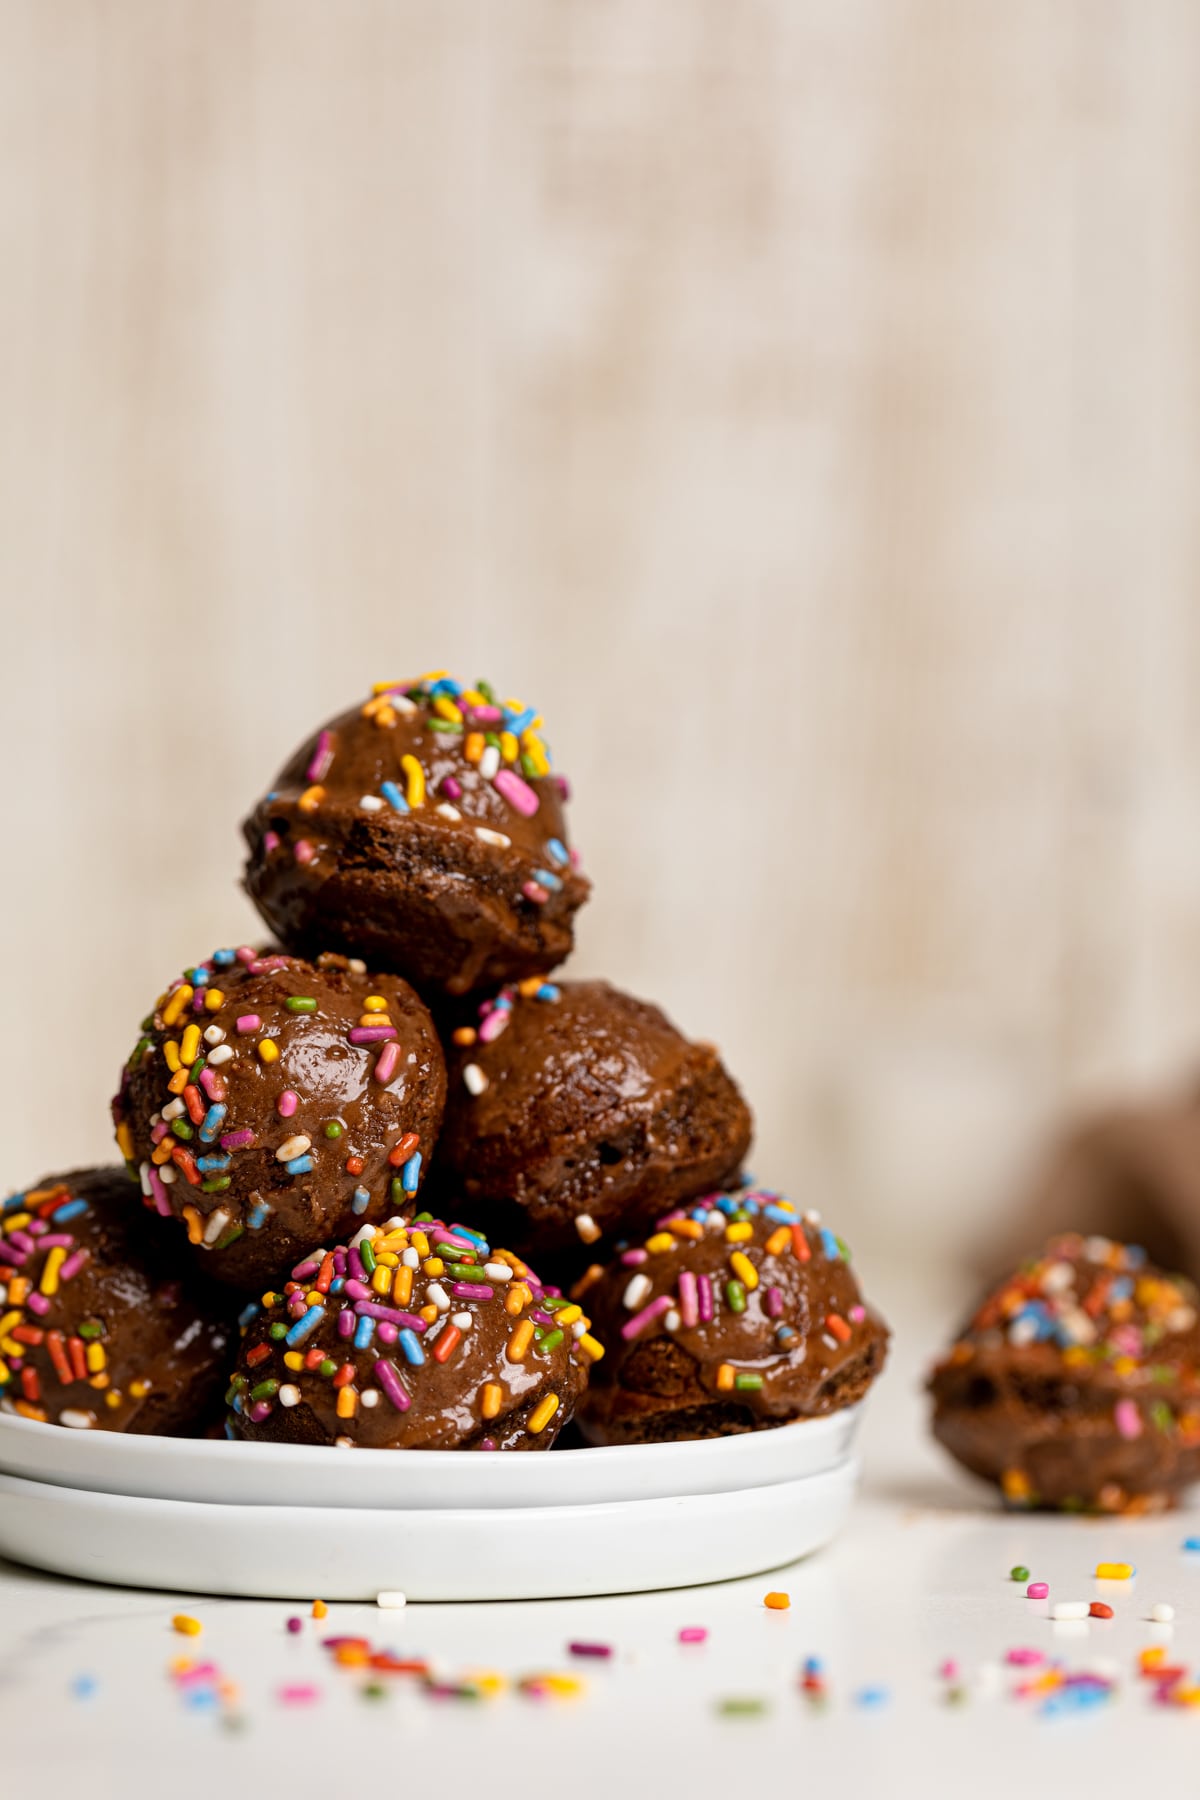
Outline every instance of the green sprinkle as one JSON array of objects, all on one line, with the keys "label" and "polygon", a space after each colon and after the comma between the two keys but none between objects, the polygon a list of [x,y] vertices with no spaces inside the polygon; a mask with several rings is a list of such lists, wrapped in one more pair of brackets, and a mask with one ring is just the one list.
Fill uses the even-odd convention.
[{"label": "green sprinkle", "polygon": [[760,1374],[747,1372],[737,1374],[734,1383],[735,1389],[739,1391],[759,1391],[763,1385],[763,1378]]},{"label": "green sprinkle", "polygon": [[206,1056],[201,1056],[196,1059],[189,1071],[189,1082],[193,1085],[197,1085],[206,1063]]},{"label": "green sprinkle", "polygon": [[128,1060],[127,1067],[132,1070],[141,1058],[144,1052],[151,1047],[151,1039],[147,1036],[143,1036],[136,1045]]},{"label": "green sprinkle", "polygon": [[377,1266],[375,1256],[370,1242],[365,1239],[358,1246],[360,1258],[364,1268],[368,1274],[372,1274]]},{"label": "green sprinkle", "polygon": [[376,1701],[387,1698],[387,1691],[381,1683],[375,1682],[368,1682],[362,1689],[363,1697],[368,1700]]},{"label": "green sprinkle", "polygon": [[493,731],[489,731],[484,733],[486,745],[499,749],[501,746],[500,735]]},{"label": "green sprinkle", "polygon": [[337,1371],[337,1364],[333,1359],[326,1358],[318,1365],[317,1373],[325,1378],[331,1378]]},{"label": "green sprinkle", "polygon": [[276,1378],[267,1378],[249,1390],[249,1399],[256,1402],[261,1400],[273,1398],[278,1391],[280,1384]]},{"label": "green sprinkle", "polygon": [[736,1314],[744,1313],[746,1306],[746,1293],[743,1284],[735,1279],[731,1279],[726,1283],[725,1290],[726,1300],[731,1310]]},{"label": "green sprinkle", "polygon": [[765,1714],[769,1709],[769,1704],[765,1698],[754,1696],[730,1696],[720,1699],[716,1704],[716,1710],[721,1714],[727,1716],[757,1716]]},{"label": "green sprinkle", "polygon": [[317,1011],[317,1003],[315,998],[300,996],[289,996],[285,1002],[286,1009],[292,1014],[311,1014]]},{"label": "green sprinkle", "polygon": [[281,1321],[277,1321],[268,1328],[268,1336],[275,1341],[281,1341],[286,1335],[288,1326]]},{"label": "green sprinkle", "polygon": [[478,680],[475,684],[476,691],[483,696],[486,702],[493,705],[495,704],[495,697],[494,690],[490,683],[483,680]]},{"label": "green sprinkle", "polygon": [[564,1340],[564,1332],[560,1329],[556,1329],[549,1332],[542,1338],[539,1347],[543,1353],[550,1354],[561,1345]]},{"label": "green sprinkle", "polygon": [[431,718],[426,721],[428,729],[446,734],[461,735],[463,731],[463,726],[462,722],[456,722],[439,718]]},{"label": "green sprinkle", "polygon": [[220,1176],[208,1176],[201,1182],[201,1191],[207,1193],[220,1193],[226,1191],[231,1185],[231,1178],[225,1174]]},{"label": "green sprinkle", "polygon": [[1153,1423],[1162,1433],[1169,1433],[1174,1427],[1174,1415],[1171,1408],[1164,1402],[1160,1400],[1155,1400],[1150,1407],[1150,1416]]},{"label": "green sprinkle", "polygon": [[223,1250],[239,1239],[244,1233],[244,1227],[240,1224],[233,1224],[216,1240],[215,1249]]},{"label": "green sprinkle", "polygon": [[520,758],[520,764],[523,774],[531,779],[536,779],[538,775],[537,765],[532,755],[527,752],[522,752]]},{"label": "green sprinkle", "polygon": [[337,1120],[331,1120],[325,1124],[323,1129],[325,1137],[329,1139],[336,1139],[341,1137],[343,1132],[343,1127],[341,1122]]},{"label": "green sprinkle", "polygon": [[100,1322],[89,1320],[80,1324],[78,1328],[79,1336],[87,1340],[98,1340],[104,1336],[104,1327]]},{"label": "green sprinkle", "polygon": [[181,1117],[172,1121],[171,1129],[173,1134],[180,1140],[189,1141],[193,1138],[193,1129],[190,1123]]},{"label": "green sprinkle", "polygon": [[1030,1579],[1030,1571],[1025,1565],[1014,1565],[1010,1570],[1009,1575],[1010,1581],[1024,1583]]}]

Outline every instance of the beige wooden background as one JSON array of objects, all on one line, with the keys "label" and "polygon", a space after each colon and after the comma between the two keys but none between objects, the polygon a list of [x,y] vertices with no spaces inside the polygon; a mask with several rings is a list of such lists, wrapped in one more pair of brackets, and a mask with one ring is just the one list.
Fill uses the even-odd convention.
[{"label": "beige wooden background", "polygon": [[1187,0],[211,0],[0,0],[0,589],[4,607],[4,1181],[107,1153],[105,1098],[146,1001],[180,964],[252,929],[237,879],[237,819],[302,731],[375,679],[445,663],[536,699],[578,794],[574,827],[597,885],[577,960],[665,1002],[689,1029],[719,1038],[758,1110],[760,1175],[793,1185],[879,1244],[958,1244],[1052,1110],[1073,1097],[1163,1078],[1200,1055],[1200,352],[1200,7]]}]

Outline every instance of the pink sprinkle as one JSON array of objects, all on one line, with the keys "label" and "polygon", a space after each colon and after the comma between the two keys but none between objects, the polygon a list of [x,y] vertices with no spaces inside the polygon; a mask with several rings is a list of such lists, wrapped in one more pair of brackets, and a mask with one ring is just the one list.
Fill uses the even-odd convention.
[{"label": "pink sprinkle", "polygon": [[320,1259],[309,1258],[294,1267],[291,1274],[293,1280],[304,1281],[318,1273],[320,1266]]},{"label": "pink sprinkle", "polygon": [[43,1316],[50,1311],[50,1302],[45,1296],[39,1293],[30,1293],[26,1300],[26,1305],[37,1314]]},{"label": "pink sprinkle", "polygon": [[355,1315],[347,1308],[343,1308],[339,1313],[337,1319],[337,1329],[339,1337],[344,1339],[353,1336],[356,1325]]},{"label": "pink sprinkle", "polygon": [[862,1323],[865,1319],[866,1315],[866,1311],[864,1306],[860,1304],[856,1304],[849,1308],[848,1316],[851,1322],[856,1323]]},{"label": "pink sprinkle", "polygon": [[1047,1582],[1037,1581],[1030,1583],[1026,1590],[1026,1597],[1033,1599],[1042,1599],[1048,1597],[1049,1589]]},{"label": "pink sprinkle", "polygon": [[318,1700],[320,1696],[320,1689],[313,1684],[293,1683],[282,1686],[278,1691],[280,1701],[287,1705],[308,1705]]},{"label": "pink sprinkle", "polygon": [[781,1289],[775,1285],[767,1289],[766,1300],[766,1310],[769,1317],[774,1318],[781,1318],[784,1308],[784,1297]]},{"label": "pink sprinkle", "polygon": [[695,1275],[690,1271],[685,1270],[680,1273],[678,1283],[681,1322],[685,1327],[694,1328],[698,1322],[698,1294]]},{"label": "pink sprinkle", "polygon": [[272,1410],[272,1403],[266,1399],[253,1404],[248,1410],[248,1417],[252,1423],[259,1423],[264,1421],[270,1414]]},{"label": "pink sprinkle", "polygon": [[263,852],[268,855],[278,849],[281,841],[278,834],[272,830],[268,830],[264,835],[262,842]]},{"label": "pink sprinkle", "polygon": [[473,1241],[438,1226],[429,1233],[432,1242],[438,1244],[461,1250],[474,1250],[476,1246]]},{"label": "pink sprinkle", "polygon": [[257,1013],[238,1016],[234,1026],[239,1034],[248,1035],[258,1031],[261,1027],[261,1018]]},{"label": "pink sprinkle", "polygon": [[411,1398],[403,1387],[393,1366],[385,1359],[378,1359],[373,1366],[373,1371],[380,1387],[397,1410],[403,1412],[407,1411],[411,1404]]},{"label": "pink sprinkle", "polygon": [[1135,1401],[1127,1397],[1117,1401],[1114,1410],[1114,1418],[1117,1431],[1123,1439],[1132,1440],[1140,1436],[1143,1429],[1142,1417]]},{"label": "pink sprinkle", "polygon": [[671,1295],[660,1295],[639,1312],[635,1314],[622,1326],[621,1335],[627,1341],[637,1336],[651,1324],[672,1308],[673,1302]]},{"label": "pink sprinkle", "polygon": [[569,802],[571,795],[570,785],[568,779],[562,775],[556,775],[554,779],[559,791],[561,798],[564,802]]},{"label": "pink sprinkle", "polygon": [[277,1099],[276,1108],[279,1116],[286,1118],[290,1117],[295,1113],[298,1103],[298,1095],[292,1090],[284,1090]]},{"label": "pink sprinkle", "polygon": [[258,953],[252,946],[244,945],[237,948],[235,953],[238,960],[248,967],[258,959]]},{"label": "pink sprinkle", "polygon": [[360,1045],[385,1042],[397,1037],[396,1027],[390,1025],[386,1026],[381,1025],[369,1027],[355,1027],[348,1032],[348,1041],[354,1045]]},{"label": "pink sprinkle", "polygon": [[376,1335],[379,1341],[390,1346],[398,1342],[399,1328],[394,1324],[386,1320],[378,1323]]},{"label": "pink sprinkle", "polygon": [[489,1043],[495,1040],[507,1027],[510,1017],[510,1010],[506,1008],[496,1008],[489,1012],[478,1029],[478,1042]]},{"label": "pink sprinkle", "polygon": [[60,1269],[60,1280],[69,1282],[85,1266],[90,1259],[90,1253],[86,1248],[81,1248],[65,1260]]},{"label": "pink sprinkle", "polygon": [[610,1658],[614,1652],[612,1646],[607,1644],[581,1641],[571,1641],[567,1647],[570,1654],[577,1657]]},{"label": "pink sprinkle", "polygon": [[390,1081],[394,1075],[399,1059],[399,1044],[393,1041],[385,1044],[377,1060],[374,1071],[374,1079],[382,1085]]},{"label": "pink sprinkle", "polygon": [[323,729],[318,736],[313,756],[307,768],[307,779],[310,783],[319,782],[327,773],[333,759],[333,742],[332,735],[327,729]]},{"label": "pink sprinkle", "polygon": [[514,770],[503,768],[495,775],[493,785],[509,802],[517,811],[527,817],[531,817],[536,814],[539,808],[539,801],[536,793]]},{"label": "pink sprinkle", "polygon": [[461,784],[452,776],[447,775],[441,783],[441,791],[451,800],[461,799],[462,793]]},{"label": "pink sprinkle", "polygon": [[1005,1661],[1012,1666],[1033,1666],[1041,1663],[1044,1659],[1043,1653],[1035,1648],[1019,1647],[1008,1650]]},{"label": "pink sprinkle", "polygon": [[200,1072],[199,1081],[209,1099],[215,1103],[222,1102],[226,1097],[226,1087],[223,1079],[217,1071],[210,1068],[206,1068]]},{"label": "pink sprinkle", "polygon": [[286,1622],[286,1629],[291,1634],[299,1634],[303,1628],[303,1622],[299,1616],[290,1616]]},{"label": "pink sprinkle", "polygon": [[714,1303],[712,1282],[710,1277],[706,1275],[698,1276],[700,1322],[706,1324],[714,1318]]},{"label": "pink sprinkle", "polygon": [[171,1209],[165,1187],[155,1166],[150,1163],[148,1177],[156,1211],[160,1216],[167,1217],[171,1216]]},{"label": "pink sprinkle", "polygon": [[540,905],[545,904],[549,898],[549,891],[533,880],[529,880],[522,884],[522,894],[533,903]]},{"label": "pink sprinkle", "polygon": [[250,1128],[242,1128],[222,1135],[220,1141],[222,1148],[232,1150],[250,1147],[255,1143],[255,1134]]},{"label": "pink sprinkle", "polygon": [[302,864],[307,864],[314,859],[315,853],[313,845],[307,839],[299,839],[295,844],[293,853],[295,861]]},{"label": "pink sprinkle", "polygon": [[689,1626],[680,1629],[678,1635],[679,1642],[687,1644],[694,1644],[706,1642],[708,1635],[708,1628],[697,1626]]},{"label": "pink sprinkle", "polygon": [[953,1659],[946,1659],[939,1666],[937,1672],[940,1679],[951,1681],[956,1680],[960,1672],[958,1663]]},{"label": "pink sprinkle", "polygon": [[639,1247],[623,1252],[620,1258],[621,1263],[625,1266],[639,1266],[648,1260],[648,1252],[643,1248]]},{"label": "pink sprinkle", "polygon": [[205,1661],[186,1669],[177,1670],[173,1678],[178,1686],[189,1687],[206,1681],[218,1676],[219,1672],[217,1665],[211,1661]]},{"label": "pink sprinkle", "polygon": [[489,704],[473,706],[470,710],[470,715],[473,721],[483,724],[495,724],[501,722],[503,715],[501,709]]}]

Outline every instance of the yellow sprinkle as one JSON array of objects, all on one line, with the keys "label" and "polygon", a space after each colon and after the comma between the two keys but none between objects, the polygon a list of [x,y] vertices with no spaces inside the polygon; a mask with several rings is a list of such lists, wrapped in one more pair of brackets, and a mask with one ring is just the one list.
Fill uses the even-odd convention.
[{"label": "yellow sprinkle", "polygon": [[726,1363],[722,1363],[717,1370],[716,1384],[720,1391],[731,1391],[734,1385],[735,1371],[733,1365]]},{"label": "yellow sprinkle", "polygon": [[523,1361],[534,1334],[534,1323],[527,1319],[521,1321],[515,1328],[510,1338],[507,1351],[508,1359],[515,1362]]},{"label": "yellow sprinkle", "polygon": [[[0,1348],[6,1356],[20,1358],[24,1356],[26,1352],[18,1341],[8,1336],[0,1337]],[[7,1371],[4,1372],[7,1380]]]},{"label": "yellow sprinkle", "polygon": [[189,1636],[197,1636],[201,1634],[203,1628],[201,1622],[192,1616],[182,1614],[178,1614],[173,1617],[172,1622],[173,1629],[179,1634]]},{"label": "yellow sprinkle", "polygon": [[207,1011],[216,1012],[223,1006],[225,999],[223,991],[216,988],[206,988],[204,1004]]},{"label": "yellow sprinkle", "polygon": [[178,1072],[181,1066],[180,1048],[174,1039],[166,1039],[162,1045],[164,1059],[168,1067],[173,1073]]},{"label": "yellow sprinkle", "polygon": [[172,993],[162,1013],[162,1022],[165,1029],[172,1029],[192,999],[194,991],[191,985],[184,983]]},{"label": "yellow sprinkle", "polygon": [[529,1433],[536,1435],[540,1433],[556,1414],[559,1408],[559,1397],[554,1394],[548,1394],[538,1405],[530,1416],[527,1426]]},{"label": "yellow sprinkle", "polygon": [[418,1314],[427,1324],[431,1324],[440,1316],[438,1308],[435,1304],[430,1303],[418,1309]]},{"label": "yellow sprinkle", "polygon": [[189,1243],[196,1246],[202,1243],[204,1226],[202,1218],[196,1207],[186,1204],[182,1209],[182,1216],[186,1226]]},{"label": "yellow sprinkle", "polygon": [[1096,1565],[1095,1574],[1095,1579],[1122,1581],[1130,1579],[1134,1573],[1133,1565],[1122,1562],[1101,1562]]},{"label": "yellow sprinkle", "polygon": [[532,1300],[532,1294],[530,1289],[521,1282],[516,1282],[509,1285],[505,1294],[504,1301],[506,1309],[511,1316],[517,1316]]},{"label": "yellow sprinkle", "polygon": [[467,761],[473,764],[477,763],[481,760],[485,747],[485,739],[483,734],[478,732],[472,732],[467,734],[464,745],[464,754]]},{"label": "yellow sprinkle", "polygon": [[427,684],[431,685],[441,680],[449,679],[449,671],[445,669],[438,669],[431,671],[425,671],[420,678],[421,684]]},{"label": "yellow sprinkle", "polygon": [[278,1060],[279,1050],[276,1042],[272,1039],[267,1038],[259,1041],[257,1051],[261,1061],[265,1064],[271,1064]]},{"label": "yellow sprinkle", "polygon": [[371,1278],[371,1285],[374,1291],[385,1297],[391,1293],[393,1278],[393,1271],[386,1266],[377,1264]]},{"label": "yellow sprinkle", "polygon": [[753,1236],[753,1225],[748,1221],[731,1222],[726,1228],[725,1235],[727,1243],[741,1243],[751,1240]]},{"label": "yellow sprinkle", "polygon": [[494,1418],[498,1415],[502,1401],[502,1389],[497,1383],[486,1383],[481,1390],[481,1413],[483,1418],[489,1420]]},{"label": "yellow sprinkle", "polygon": [[445,1270],[445,1263],[441,1257],[434,1256],[425,1258],[422,1264],[422,1272],[431,1278],[441,1277]]},{"label": "yellow sprinkle", "polygon": [[735,1251],[730,1258],[730,1265],[734,1273],[749,1291],[757,1287],[759,1278],[757,1269],[747,1256],[742,1251]]},{"label": "yellow sprinkle", "polygon": [[[123,1157],[127,1161],[133,1161],[133,1146],[131,1129],[127,1121],[123,1120],[116,1128],[116,1141]],[[10,1221],[8,1229],[16,1228]]]},{"label": "yellow sprinkle", "polygon": [[[0,1317],[0,1336],[4,1336],[21,1323],[23,1314],[21,1309],[15,1309]],[[18,1354],[21,1353],[18,1347]]]},{"label": "yellow sprinkle", "polygon": [[599,1340],[589,1333],[585,1333],[576,1342],[577,1348],[594,1361],[599,1361],[605,1354],[604,1346]]},{"label": "yellow sprinkle", "polygon": [[386,1012],[388,1008],[388,1002],[386,998],[376,994],[366,996],[363,1002],[364,1012]]},{"label": "yellow sprinkle", "polygon": [[106,1406],[112,1410],[116,1410],[120,1405],[122,1401],[122,1396],[119,1390],[114,1389],[105,1393],[104,1398]]},{"label": "yellow sprinkle", "polygon": [[[136,1399],[143,1399],[152,1390],[152,1383],[145,1379],[136,1379],[130,1382],[129,1390],[132,1397]],[[111,1395],[107,1398],[112,1399]]]},{"label": "yellow sprinkle", "polygon": [[534,996],[546,980],[545,976],[538,975],[521,980],[518,984],[518,991],[523,997],[530,998]]},{"label": "yellow sprinkle", "polygon": [[1018,1501],[1028,1499],[1032,1491],[1030,1479],[1021,1469],[1011,1468],[1003,1472],[1001,1478],[1002,1491],[1007,1498]]},{"label": "yellow sprinkle", "polygon": [[336,1414],[338,1418],[344,1420],[353,1418],[357,1411],[359,1395],[356,1389],[349,1385],[338,1390],[336,1405]]},{"label": "yellow sprinkle", "polygon": [[189,1073],[188,1069],[181,1067],[172,1075],[168,1085],[168,1091],[175,1096],[182,1095],[189,1081]]},{"label": "yellow sprinkle", "polygon": [[374,715],[374,723],[377,728],[393,728],[397,722],[397,714],[392,706],[382,703]]},{"label": "yellow sprinkle", "polygon": [[10,1232],[14,1230],[24,1229],[30,1222],[33,1215],[27,1211],[6,1215],[5,1222],[5,1229]]},{"label": "yellow sprinkle", "polygon": [[441,718],[456,724],[462,723],[463,717],[462,711],[448,695],[438,695],[434,701],[434,710]]},{"label": "yellow sprinkle", "polygon": [[427,1236],[424,1231],[415,1228],[411,1233],[411,1244],[421,1258],[429,1257],[429,1244]]},{"label": "yellow sprinkle", "polygon": [[48,1254],[40,1283],[40,1292],[45,1296],[54,1296],[59,1291],[59,1272],[66,1258],[66,1251],[61,1247],[55,1247]]},{"label": "yellow sprinkle", "polygon": [[[372,684],[372,695],[379,696],[397,690],[404,684],[396,680],[378,681]],[[323,1612],[320,1616],[324,1616]]]},{"label": "yellow sprinkle", "polygon": [[780,1591],[771,1591],[764,1596],[764,1607],[773,1610],[786,1610],[790,1608],[790,1594]]},{"label": "yellow sprinkle", "polygon": [[303,1371],[304,1358],[302,1353],[294,1351],[286,1351],[284,1357],[285,1366],[291,1371],[298,1372]]},{"label": "yellow sprinkle", "polygon": [[180,1048],[180,1063],[189,1067],[196,1059],[201,1040],[200,1027],[194,1023],[190,1023],[183,1032]]},{"label": "yellow sprinkle", "polygon": [[507,763],[516,762],[519,752],[518,740],[511,731],[505,731],[500,734],[500,744],[503,760]]},{"label": "yellow sprinkle", "polygon": [[107,1361],[105,1350],[101,1343],[93,1341],[87,1344],[85,1353],[87,1370],[93,1374],[98,1374],[105,1369]]},{"label": "yellow sprinkle", "polygon": [[645,1247],[647,1251],[653,1254],[665,1252],[675,1247],[675,1239],[670,1231],[662,1231],[654,1234],[646,1240]]},{"label": "yellow sprinkle", "polygon": [[401,769],[406,779],[406,801],[411,810],[415,810],[423,806],[425,798],[425,778],[422,766],[416,757],[410,753],[401,757]]},{"label": "yellow sprinkle", "polygon": [[774,1256],[778,1256],[784,1253],[791,1241],[791,1227],[782,1224],[768,1238],[764,1247],[767,1254]]},{"label": "yellow sprinkle", "polygon": [[312,1612],[312,1617],[316,1619],[324,1619],[327,1615],[329,1609],[323,1600],[317,1599],[313,1601]]},{"label": "yellow sprinkle", "polygon": [[555,1325],[559,1327],[569,1327],[582,1317],[582,1308],[576,1304],[571,1304],[556,1311],[554,1315]]},{"label": "yellow sprinkle", "polygon": [[325,798],[325,788],[319,784],[315,784],[307,788],[299,797],[297,804],[300,810],[309,813],[316,812]]},{"label": "yellow sprinkle", "polygon": [[320,1292],[320,1290],[314,1288],[308,1291],[305,1297],[307,1306],[311,1307],[315,1305],[324,1305],[326,1301],[326,1296]]},{"label": "yellow sprinkle", "polygon": [[262,1306],[268,1310],[274,1306],[279,1301],[280,1297],[277,1293],[272,1290],[268,1290],[262,1294],[261,1299]]}]

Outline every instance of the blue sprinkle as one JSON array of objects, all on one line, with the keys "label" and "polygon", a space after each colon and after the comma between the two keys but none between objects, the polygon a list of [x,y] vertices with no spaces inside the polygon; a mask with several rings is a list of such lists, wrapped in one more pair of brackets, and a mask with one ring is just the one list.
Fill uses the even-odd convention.
[{"label": "blue sprinkle", "polygon": [[209,1107],[199,1131],[201,1141],[212,1142],[218,1134],[222,1122],[228,1111],[227,1105],[223,1103],[215,1103]]},{"label": "blue sprinkle", "polygon": [[829,1261],[840,1260],[841,1256],[841,1249],[835,1234],[826,1227],[821,1227],[819,1233],[824,1251]]},{"label": "blue sprinkle", "polygon": [[1200,1536],[1190,1536],[1183,1541],[1182,1548],[1186,1551],[1200,1551]]},{"label": "blue sprinkle", "polygon": [[286,1172],[290,1175],[304,1174],[311,1171],[314,1166],[312,1156],[305,1154],[292,1159],[284,1164]]},{"label": "blue sprinkle", "polygon": [[420,1171],[422,1163],[422,1155],[421,1151],[416,1151],[404,1164],[401,1173],[402,1185],[405,1193],[412,1194],[416,1192],[419,1184]]},{"label": "blue sprinkle", "polygon": [[24,1210],[26,1202],[26,1196],[23,1192],[11,1196],[4,1201],[0,1209],[4,1213],[15,1211]]},{"label": "blue sprinkle", "polygon": [[70,1690],[73,1696],[78,1699],[86,1699],[90,1697],[98,1690],[98,1680],[90,1674],[81,1674],[72,1681]]},{"label": "blue sprinkle", "polygon": [[211,961],[218,966],[225,967],[232,965],[237,960],[235,949],[223,948],[213,952]]},{"label": "blue sprinkle", "polygon": [[537,715],[535,709],[527,706],[523,711],[516,712],[506,707],[504,711],[506,728],[515,736],[519,738],[521,734],[531,726]]},{"label": "blue sprinkle", "polygon": [[409,1364],[415,1366],[421,1366],[425,1361],[425,1355],[421,1345],[415,1333],[410,1328],[405,1328],[399,1334],[398,1341]]},{"label": "blue sprinkle", "polygon": [[363,1315],[358,1321],[353,1340],[354,1347],[361,1350],[369,1348],[373,1339],[376,1321],[371,1317]]},{"label": "blue sprinkle", "polygon": [[260,1196],[256,1196],[252,1199],[247,1219],[247,1224],[250,1230],[260,1230],[273,1210],[272,1206]]},{"label": "blue sprinkle", "polygon": [[381,783],[381,791],[384,797],[396,812],[404,814],[408,812],[409,808],[404,795],[397,784],[389,779]]},{"label": "blue sprinkle", "polygon": [[338,1276],[331,1280],[329,1287],[329,1294],[335,1295],[343,1291],[345,1286],[345,1278]]},{"label": "blue sprinkle", "polygon": [[223,1153],[213,1153],[198,1157],[195,1162],[198,1169],[206,1173],[223,1170],[232,1162],[231,1154]]},{"label": "blue sprinkle", "polygon": [[455,1222],[450,1229],[454,1234],[466,1237],[477,1245],[486,1249],[488,1241],[483,1235],[471,1228]]},{"label": "blue sprinkle", "polygon": [[260,1309],[258,1302],[251,1302],[238,1314],[238,1326],[244,1331],[258,1315]]},{"label": "blue sprinkle", "polygon": [[1125,1258],[1128,1265],[1137,1268],[1142,1266],[1146,1263],[1147,1257],[1146,1250],[1141,1246],[1137,1245],[1126,1245],[1125,1250]]},{"label": "blue sprinkle", "polygon": [[802,1672],[808,1678],[818,1677],[822,1674],[824,1666],[821,1658],[810,1656],[804,1660]]},{"label": "blue sprinkle", "polygon": [[889,1691],[883,1687],[866,1687],[859,1690],[854,1697],[854,1703],[860,1706],[872,1708],[887,1704],[890,1697]]},{"label": "blue sprinkle", "polygon": [[76,1199],[62,1205],[55,1210],[51,1216],[55,1224],[64,1224],[90,1211],[88,1202],[83,1199]]},{"label": "blue sprinkle", "polygon": [[464,692],[462,684],[450,677],[441,677],[431,685],[428,691],[431,697],[446,695],[456,698]]},{"label": "blue sprinkle", "polygon": [[552,871],[544,869],[536,869],[534,873],[534,879],[543,887],[551,891],[561,890],[562,885],[561,878]]},{"label": "blue sprinkle", "polygon": [[788,1211],[776,1205],[768,1205],[763,1208],[764,1216],[774,1222],[793,1226],[802,1222],[800,1216],[794,1211]]},{"label": "blue sprinkle", "polygon": [[288,1347],[294,1348],[304,1343],[316,1330],[325,1316],[326,1308],[321,1305],[313,1305],[297,1320],[286,1334],[285,1341]]},{"label": "blue sprinkle", "polygon": [[215,1688],[199,1686],[194,1686],[184,1691],[184,1703],[190,1710],[205,1711],[213,1710],[218,1705],[218,1696]]},{"label": "blue sprinkle", "polygon": [[716,1208],[728,1215],[738,1210],[739,1203],[737,1199],[729,1195],[720,1195],[716,1201]]},{"label": "blue sprinkle", "polygon": [[204,986],[210,981],[210,973],[206,968],[198,967],[188,972],[193,987]]},{"label": "blue sprinkle", "polygon": [[369,1206],[371,1197],[368,1188],[360,1186],[355,1189],[351,1202],[353,1212],[357,1215],[363,1214]]},{"label": "blue sprinkle", "polygon": [[569,854],[562,842],[555,837],[547,840],[546,849],[552,860],[561,867],[569,863]]},{"label": "blue sprinkle", "polygon": [[235,1438],[232,1424],[227,1418],[224,1424],[224,1430],[226,1438],[230,1441],[235,1441]]}]

